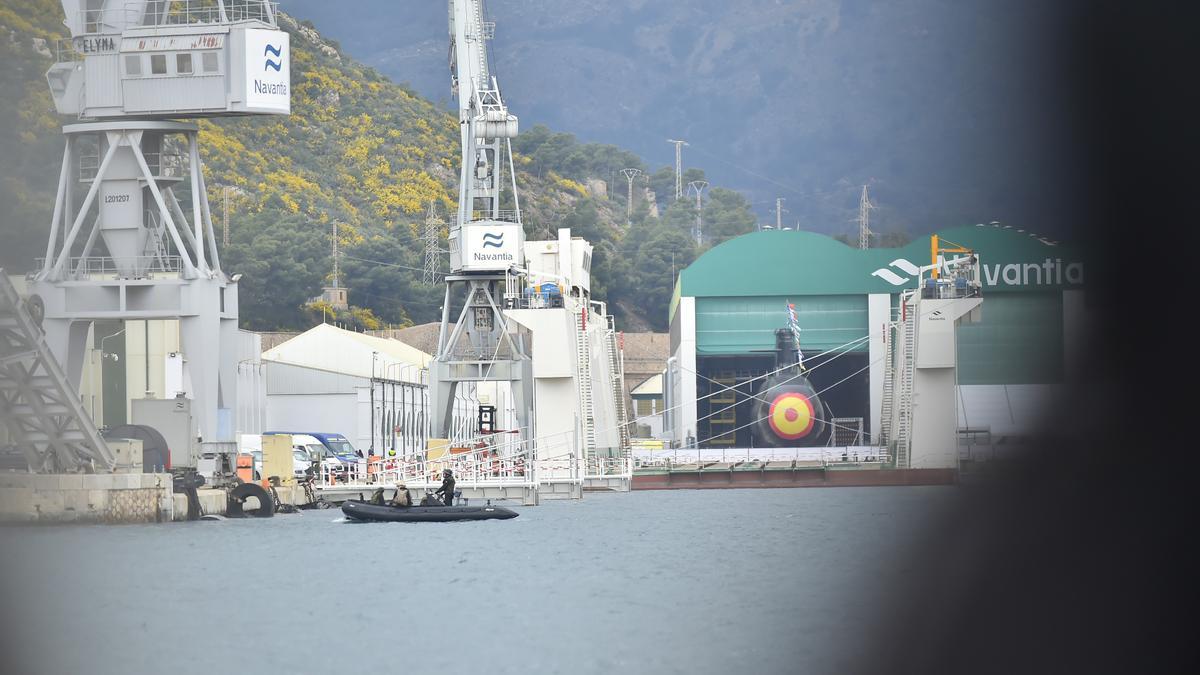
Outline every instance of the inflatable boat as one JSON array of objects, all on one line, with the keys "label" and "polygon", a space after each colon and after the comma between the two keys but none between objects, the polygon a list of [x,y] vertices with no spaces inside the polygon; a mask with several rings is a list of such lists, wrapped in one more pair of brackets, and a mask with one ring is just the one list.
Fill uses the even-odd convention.
[{"label": "inflatable boat", "polygon": [[514,511],[506,508],[493,506],[422,506],[400,507],[381,505],[374,505],[358,500],[348,500],[342,504],[342,510],[346,517],[358,521],[399,522],[443,522],[473,520],[508,519],[515,518],[518,514]]}]

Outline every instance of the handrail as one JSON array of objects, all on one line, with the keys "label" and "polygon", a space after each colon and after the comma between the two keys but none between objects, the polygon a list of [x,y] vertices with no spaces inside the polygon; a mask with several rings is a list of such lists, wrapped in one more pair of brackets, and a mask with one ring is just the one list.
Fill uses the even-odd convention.
[{"label": "handrail", "polygon": [[860,463],[890,462],[891,456],[886,448],[871,446],[824,446],[805,448],[749,448],[709,449],[676,449],[634,450],[634,467],[666,467],[690,464],[721,463],[736,464],[746,462],[819,462],[824,466]]}]

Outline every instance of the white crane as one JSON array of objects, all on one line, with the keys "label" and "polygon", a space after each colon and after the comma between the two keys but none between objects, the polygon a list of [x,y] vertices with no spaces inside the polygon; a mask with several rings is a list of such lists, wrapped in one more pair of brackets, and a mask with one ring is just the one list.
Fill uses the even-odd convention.
[{"label": "white crane", "polygon": [[[449,0],[450,66],[453,92],[458,96],[461,139],[461,157],[458,213],[449,230],[450,272],[447,278],[437,356],[430,366],[431,437],[448,437],[455,393],[460,382],[500,381],[512,383],[512,398],[519,427],[531,436],[532,367],[521,340],[510,331],[502,310],[504,284],[514,274],[524,274],[524,237],[510,143],[518,132],[517,118],[506,110],[496,78],[489,71],[486,42],[494,36],[494,24],[485,20],[482,0]],[[456,321],[451,320],[452,303],[462,302]],[[510,195],[502,190],[507,185]]]},{"label": "white crane", "polygon": [[[61,0],[70,45],[46,75],[57,113],[76,118],[64,127],[65,147],[45,256],[29,288],[44,306],[45,343],[62,365],[67,382],[77,391],[88,351],[88,327],[100,320],[145,321],[178,320],[187,393],[193,404],[195,426],[180,433],[186,439],[171,446],[173,467],[195,467],[201,453],[227,453],[234,440],[238,366],[238,275],[228,276],[221,266],[202,167],[198,125],[186,119],[290,114],[290,36],[278,26],[274,3],[269,0]],[[178,392],[158,391],[160,399],[173,399]]]}]

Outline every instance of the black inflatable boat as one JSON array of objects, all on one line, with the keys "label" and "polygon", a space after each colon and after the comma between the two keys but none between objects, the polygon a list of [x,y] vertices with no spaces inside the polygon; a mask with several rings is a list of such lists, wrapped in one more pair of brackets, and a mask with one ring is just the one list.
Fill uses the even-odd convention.
[{"label": "black inflatable boat", "polygon": [[474,520],[507,519],[515,518],[518,514],[514,511],[506,508],[491,506],[422,506],[400,507],[381,505],[374,505],[358,500],[348,500],[342,504],[342,511],[348,518],[358,521],[403,522],[441,522]]}]

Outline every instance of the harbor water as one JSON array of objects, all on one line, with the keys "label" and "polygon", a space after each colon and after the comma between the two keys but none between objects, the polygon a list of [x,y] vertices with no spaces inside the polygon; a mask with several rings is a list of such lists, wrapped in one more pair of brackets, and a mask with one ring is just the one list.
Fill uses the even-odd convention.
[{"label": "harbor water", "polygon": [[956,487],[710,490],[597,494],[520,509],[515,520],[438,524],[346,523],[337,509],[271,518],[138,526],[0,528],[4,653],[11,673],[156,673],[183,675],[229,672],[282,673],[731,673],[835,672],[865,648],[888,587],[903,578],[903,553],[927,517],[956,497]]}]

